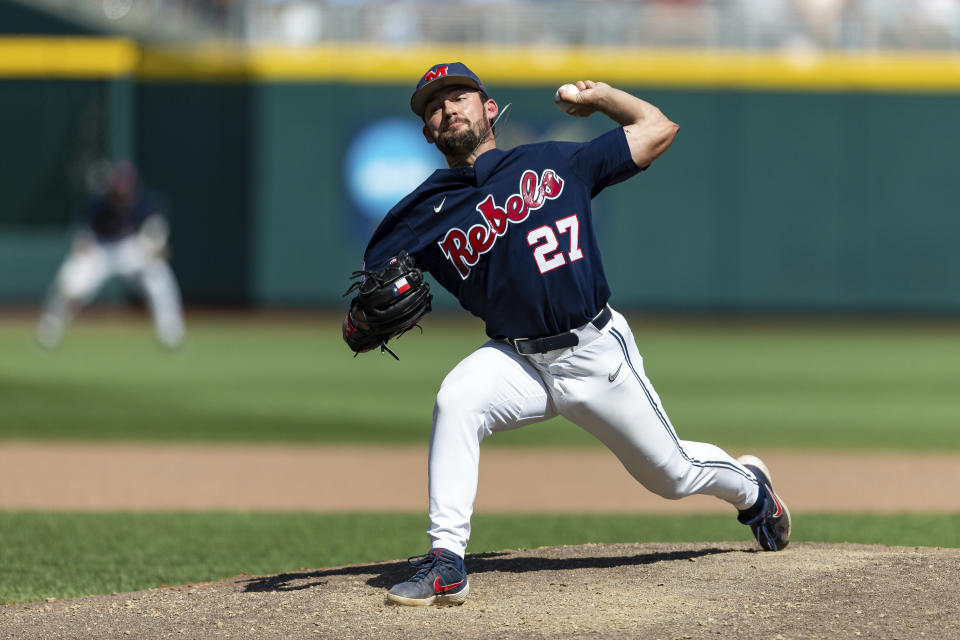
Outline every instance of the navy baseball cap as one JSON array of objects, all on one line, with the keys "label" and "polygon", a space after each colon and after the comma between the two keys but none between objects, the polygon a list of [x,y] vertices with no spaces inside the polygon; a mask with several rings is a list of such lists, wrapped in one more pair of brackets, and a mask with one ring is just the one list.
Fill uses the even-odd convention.
[{"label": "navy baseball cap", "polygon": [[413,112],[422,118],[428,101],[436,91],[444,87],[457,86],[467,86],[487,93],[485,88],[478,76],[471,71],[467,66],[460,62],[434,64],[420,79],[411,98],[410,105]]}]

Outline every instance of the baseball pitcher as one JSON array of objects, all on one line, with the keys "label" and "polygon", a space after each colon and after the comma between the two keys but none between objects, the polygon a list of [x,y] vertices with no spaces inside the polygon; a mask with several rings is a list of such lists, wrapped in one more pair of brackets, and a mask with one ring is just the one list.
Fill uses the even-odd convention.
[{"label": "baseball pitcher", "polygon": [[489,435],[562,415],[595,436],[618,457],[630,474],[647,489],[671,500],[703,493],[730,503],[764,550],[781,551],[790,541],[790,515],[771,485],[770,473],[761,460],[749,455],[736,459],[714,445],[680,439],[648,377],[627,319],[609,305],[610,295],[592,219],[591,199],[604,189],[641,173],[670,146],[679,128],[653,105],[601,82],[583,81],[561,87],[554,97],[560,108],[578,118],[602,112],[618,126],[587,143],[544,142],[501,151],[496,145],[495,124],[500,109],[477,76],[463,63],[435,64],[419,79],[409,105],[422,122],[424,139],[444,153],[450,168],[438,170],[389,212],[369,242],[343,329],[344,339],[355,353],[386,347],[389,340],[416,325],[430,309],[429,287],[420,270],[427,271],[469,311],[484,320],[489,340],[456,366],[444,379],[436,399],[429,453],[429,553],[409,559],[416,570],[408,580],[390,588],[386,601],[406,605],[461,604],[471,589],[464,560],[478,480],[479,444]]}]

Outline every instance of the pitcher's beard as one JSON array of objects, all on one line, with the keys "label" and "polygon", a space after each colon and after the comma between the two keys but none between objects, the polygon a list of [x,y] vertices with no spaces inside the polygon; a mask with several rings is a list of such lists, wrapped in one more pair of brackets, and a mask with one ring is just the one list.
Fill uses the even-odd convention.
[{"label": "pitcher's beard", "polygon": [[470,156],[491,133],[490,122],[485,119],[471,126],[459,130],[447,131],[440,135],[436,144],[437,148],[447,157],[463,160]]}]

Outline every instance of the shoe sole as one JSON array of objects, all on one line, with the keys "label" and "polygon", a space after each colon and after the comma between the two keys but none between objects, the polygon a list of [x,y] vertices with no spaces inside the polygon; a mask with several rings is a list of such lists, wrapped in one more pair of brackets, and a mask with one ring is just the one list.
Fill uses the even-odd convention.
[{"label": "shoe sole", "polygon": [[439,594],[420,599],[408,598],[388,593],[386,596],[387,603],[406,606],[457,606],[462,604],[467,598],[470,589],[469,580],[462,590],[452,594]]},{"label": "shoe sole", "polygon": [[[753,455],[746,454],[737,458],[738,462],[745,466],[748,465],[756,467],[763,473],[767,480],[769,489],[773,491],[772,485],[773,483],[772,476],[768,469],[761,459]],[[780,521],[783,522],[785,517],[786,527],[786,537],[787,541],[781,548],[771,551],[778,551],[782,550],[788,546],[791,534],[791,518],[788,507],[779,495],[774,491],[777,500],[781,506],[784,513]]]}]

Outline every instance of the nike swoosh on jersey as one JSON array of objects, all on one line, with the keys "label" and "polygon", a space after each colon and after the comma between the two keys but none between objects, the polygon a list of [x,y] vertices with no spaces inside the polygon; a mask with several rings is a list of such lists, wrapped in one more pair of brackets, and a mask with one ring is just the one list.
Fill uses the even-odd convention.
[{"label": "nike swoosh on jersey", "polygon": [[609,374],[608,375],[608,381],[612,383],[618,376],[622,368],[623,364],[623,362],[621,362],[617,369],[613,372]]},{"label": "nike swoosh on jersey", "polygon": [[433,206],[434,213],[440,213],[441,210],[445,203],[446,197],[445,195],[442,200],[439,204],[434,207]]}]

